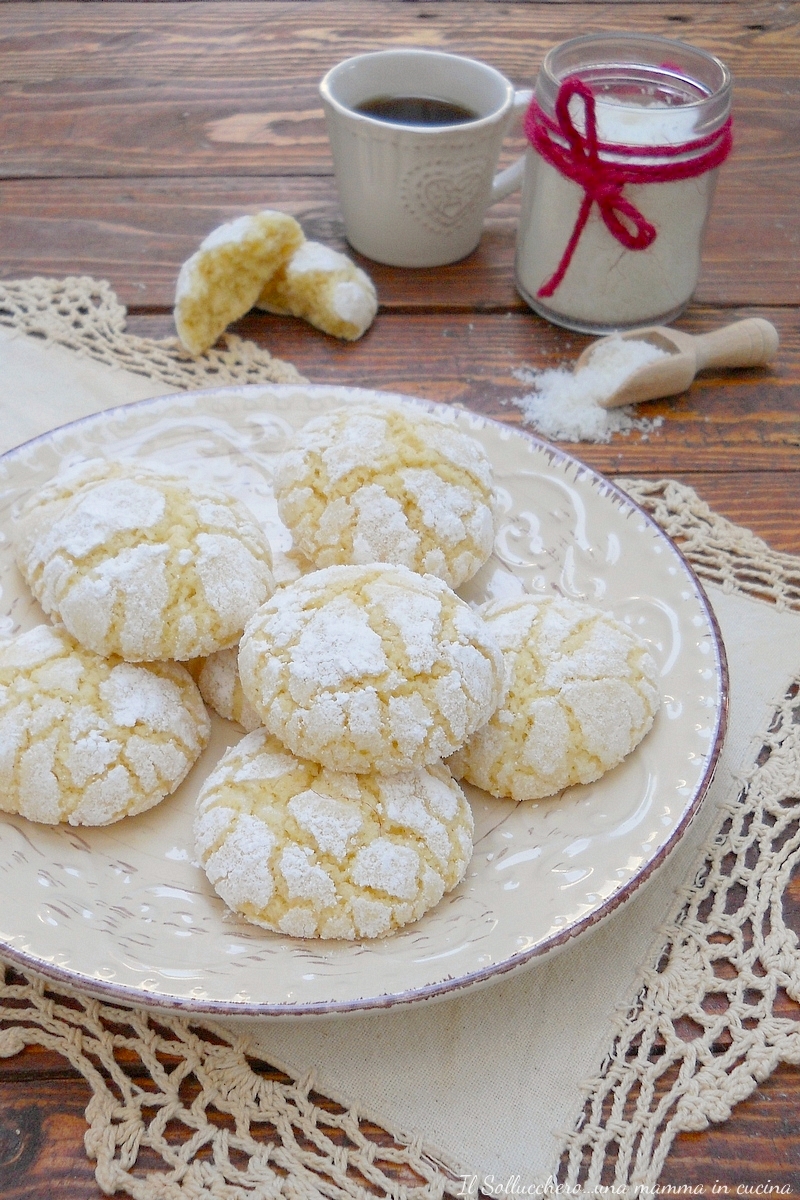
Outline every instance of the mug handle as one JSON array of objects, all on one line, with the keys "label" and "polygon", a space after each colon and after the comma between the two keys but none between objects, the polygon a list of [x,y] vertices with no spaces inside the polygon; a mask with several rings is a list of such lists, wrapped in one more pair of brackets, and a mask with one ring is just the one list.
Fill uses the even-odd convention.
[{"label": "mug handle", "polygon": [[[517,190],[521,187],[524,175],[525,155],[522,155],[508,167],[497,174],[493,179],[491,195],[489,203],[493,204]],[[519,90],[515,92],[511,113],[512,118],[527,110],[534,93],[530,90]]]}]

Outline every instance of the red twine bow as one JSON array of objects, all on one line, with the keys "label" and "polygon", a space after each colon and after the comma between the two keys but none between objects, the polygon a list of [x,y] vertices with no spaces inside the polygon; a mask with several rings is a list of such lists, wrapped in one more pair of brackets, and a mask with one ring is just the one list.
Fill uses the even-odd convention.
[{"label": "red twine bow", "polygon": [[[570,76],[561,83],[555,105],[555,122],[545,114],[534,98],[525,116],[525,132],[533,148],[562,175],[583,189],[584,195],[573,230],[556,271],[537,293],[538,297],[550,297],[563,280],[593,206],[597,204],[603,221],[613,237],[628,250],[644,250],[657,238],[657,230],[622,192],[625,183],[639,184],[675,181],[698,176],[719,166],[729,154],[732,144],[732,122],[730,118],[712,134],[676,145],[648,146],[602,142],[598,141],[595,97],[590,87],[578,77]],[[576,94],[582,99],[585,111],[585,135],[577,129],[569,110],[570,101]],[[614,154],[615,159],[636,158],[682,159],[656,163],[609,161],[601,157],[601,152]]]}]

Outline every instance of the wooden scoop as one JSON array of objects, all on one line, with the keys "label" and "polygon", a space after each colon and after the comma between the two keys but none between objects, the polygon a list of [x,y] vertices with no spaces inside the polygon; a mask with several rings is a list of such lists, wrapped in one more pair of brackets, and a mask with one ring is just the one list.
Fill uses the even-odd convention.
[{"label": "wooden scoop", "polygon": [[589,363],[598,346],[615,339],[647,342],[667,352],[668,357],[660,358],[637,369],[609,396],[599,400],[600,407],[609,408],[652,400],[680,393],[689,387],[697,372],[709,368],[751,367],[766,364],[774,354],[779,344],[779,335],[771,323],[761,318],[749,318],[723,327],[708,334],[692,335],[663,326],[647,327],[601,339],[593,343],[580,355],[575,366],[576,372]]}]

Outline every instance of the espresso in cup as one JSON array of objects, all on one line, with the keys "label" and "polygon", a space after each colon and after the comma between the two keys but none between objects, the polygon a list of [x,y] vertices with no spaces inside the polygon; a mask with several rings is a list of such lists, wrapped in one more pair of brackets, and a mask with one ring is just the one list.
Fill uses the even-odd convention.
[{"label": "espresso in cup", "polygon": [[354,106],[354,111],[375,119],[395,124],[433,126],[461,124],[478,119],[480,114],[476,111],[459,104],[433,97],[423,96],[378,96]]},{"label": "espresso in cup", "polygon": [[320,87],[347,239],[356,251],[375,261],[400,267],[432,267],[454,262],[470,253],[479,243],[487,207],[521,186],[523,160],[494,176],[502,143],[515,114],[528,106],[532,92],[515,92],[513,85],[491,66],[466,57],[427,50],[401,49],[367,53],[341,62],[323,78]]}]

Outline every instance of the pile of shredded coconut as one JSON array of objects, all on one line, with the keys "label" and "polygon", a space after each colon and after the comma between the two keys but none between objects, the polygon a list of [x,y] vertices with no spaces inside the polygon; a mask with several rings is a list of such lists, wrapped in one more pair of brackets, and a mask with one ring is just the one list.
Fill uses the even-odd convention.
[{"label": "pile of shredded coconut", "polygon": [[572,442],[589,441],[599,443],[610,442],[613,433],[629,434],[637,429],[645,441],[650,432],[663,423],[663,418],[639,418],[631,416],[633,406],[605,409],[600,402],[614,393],[636,370],[664,356],[667,352],[645,341],[612,338],[598,344],[588,363],[578,371],[562,368],[542,370],[526,367],[513,371],[514,377],[534,388],[522,397],[512,398],[510,402],[522,410],[524,423],[532,425],[542,434],[554,440]]}]

